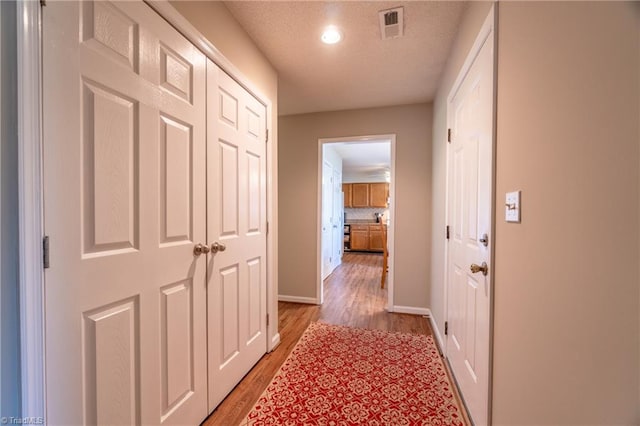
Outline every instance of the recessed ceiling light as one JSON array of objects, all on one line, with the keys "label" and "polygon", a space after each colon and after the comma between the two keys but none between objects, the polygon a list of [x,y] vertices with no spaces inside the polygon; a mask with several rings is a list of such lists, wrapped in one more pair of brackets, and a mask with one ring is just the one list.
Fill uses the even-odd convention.
[{"label": "recessed ceiling light", "polygon": [[326,27],[321,37],[322,42],[326,44],[335,44],[342,40],[342,34],[338,28],[332,25],[331,26]]}]

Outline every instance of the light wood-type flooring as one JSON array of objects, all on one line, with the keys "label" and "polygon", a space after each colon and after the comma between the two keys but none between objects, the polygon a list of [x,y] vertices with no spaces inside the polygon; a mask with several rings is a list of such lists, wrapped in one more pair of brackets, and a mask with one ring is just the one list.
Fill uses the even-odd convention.
[{"label": "light wood-type flooring", "polygon": [[348,252],[344,255],[343,262],[324,282],[324,304],[321,306],[279,302],[279,330],[281,342],[274,351],[264,356],[202,425],[206,426],[237,425],[243,420],[304,332],[310,322],[317,321],[363,328],[376,329],[428,335],[432,334],[428,319],[421,316],[391,313],[386,312],[387,289],[380,289],[380,281],[382,270],[382,254],[376,254]]}]

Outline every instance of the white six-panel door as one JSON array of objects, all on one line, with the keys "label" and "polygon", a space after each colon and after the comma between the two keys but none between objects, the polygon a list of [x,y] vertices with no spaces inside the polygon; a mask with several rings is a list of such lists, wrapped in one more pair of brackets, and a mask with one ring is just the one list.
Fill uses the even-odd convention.
[{"label": "white six-panel door", "polygon": [[[488,425],[489,403],[491,277],[492,214],[491,209],[492,196],[493,96],[493,31],[482,41],[480,49],[449,103],[450,120],[452,135],[448,153],[448,222],[451,228],[448,250],[447,291],[448,335],[446,343],[446,354],[474,424],[479,425]],[[472,272],[471,264],[482,266],[483,262],[487,265],[488,273]],[[485,235],[487,243],[483,243]]]},{"label": "white six-panel door", "polygon": [[[265,107],[227,76],[143,2],[86,2],[49,2],[43,10],[45,230],[51,240],[50,268],[45,271],[47,424],[199,424],[266,351],[266,216]],[[209,245],[214,241],[227,245],[226,252],[195,255],[195,244]]]},{"label": "white six-panel door", "polygon": [[213,409],[234,387],[266,351],[266,231],[266,108],[212,62],[207,62],[207,140],[207,188],[208,242],[221,248],[215,254],[213,250],[209,264],[208,291],[208,326],[209,408]]}]

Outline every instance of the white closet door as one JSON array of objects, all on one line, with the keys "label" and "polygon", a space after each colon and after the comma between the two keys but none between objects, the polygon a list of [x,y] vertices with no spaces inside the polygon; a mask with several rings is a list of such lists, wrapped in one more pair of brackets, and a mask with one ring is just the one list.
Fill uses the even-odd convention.
[{"label": "white closet door", "polygon": [[44,157],[45,229],[51,240],[50,269],[46,269],[46,372],[47,424],[199,424],[207,414],[206,353],[206,256],[195,257],[194,244],[205,241],[205,56],[142,2],[86,2],[49,2],[44,9]]},{"label": "white closet door", "polygon": [[207,188],[208,242],[225,249],[211,255],[208,289],[208,311],[209,407],[212,411],[262,356],[266,351],[266,113],[265,107],[213,63],[208,60],[207,67]]}]

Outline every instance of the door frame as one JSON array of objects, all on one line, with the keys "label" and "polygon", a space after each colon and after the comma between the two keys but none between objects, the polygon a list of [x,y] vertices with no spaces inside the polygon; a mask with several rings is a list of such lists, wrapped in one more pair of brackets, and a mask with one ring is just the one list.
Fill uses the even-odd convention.
[{"label": "door frame", "polygon": [[343,137],[321,138],[318,141],[318,156],[317,171],[318,175],[317,184],[317,204],[316,243],[318,255],[316,257],[316,296],[315,303],[319,305],[323,304],[322,257],[322,184],[322,178],[324,159],[324,152],[323,148],[324,144],[338,143],[342,142],[359,143],[365,143],[374,140],[389,140],[391,157],[390,174],[389,197],[391,201],[389,208],[392,219],[387,234],[388,245],[389,249],[387,289],[388,289],[387,304],[387,312],[393,312],[394,300],[394,256],[395,252],[394,247],[395,225],[396,212],[395,194],[396,146],[396,134],[384,134],[380,135],[369,135],[349,137]]},{"label": "door frame", "polygon": [[19,0],[17,4],[18,96],[18,133],[19,241],[18,256],[20,307],[21,379],[22,413],[44,419],[46,410],[44,356],[44,273],[42,268],[43,242],[43,191],[42,174],[41,89],[41,6],[39,1]]},{"label": "door frame", "polygon": [[[19,268],[22,414],[46,419],[45,364],[44,291],[43,248],[44,226],[42,173],[43,167],[42,149],[43,145],[42,124],[42,17],[41,2],[33,0],[17,0],[18,95],[19,205]],[[267,327],[267,352],[271,351],[281,342],[278,330],[277,267],[277,173],[277,150],[274,136],[269,136],[267,143],[267,220],[269,227],[267,235],[267,313],[270,318],[276,318]],[[167,21],[182,35],[266,107],[266,128],[269,135],[273,135],[272,126],[273,102],[266,96],[207,39],[166,0],[143,0],[146,4]]]},{"label": "door frame", "polygon": [[[497,92],[498,38],[497,34],[498,18],[498,3],[493,3],[481,27],[451,88],[447,97],[446,123],[447,129],[451,129],[453,112],[451,106],[453,100],[490,33],[494,32],[493,47],[493,83],[492,124],[493,128],[491,146],[492,152],[490,218],[492,243],[488,246],[490,266],[494,272],[496,262],[495,253],[496,207],[496,149],[497,117]],[[489,333],[488,401],[487,412],[488,425],[492,420],[492,389],[494,311],[494,290],[495,274],[491,272],[489,283],[490,292]],[[449,322],[449,240],[445,239],[444,246],[444,320]],[[451,146],[446,141],[445,189],[445,224],[450,225],[449,217],[450,213],[449,204],[452,183],[449,178],[450,168]],[[447,341],[449,337],[445,334],[443,342],[441,336],[437,336],[448,364]],[[464,403],[464,395],[460,393],[462,398]]]}]

